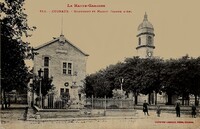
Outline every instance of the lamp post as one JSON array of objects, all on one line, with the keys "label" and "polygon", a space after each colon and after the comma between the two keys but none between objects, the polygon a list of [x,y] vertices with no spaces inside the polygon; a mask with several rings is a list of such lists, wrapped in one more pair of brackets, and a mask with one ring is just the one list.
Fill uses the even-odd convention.
[{"label": "lamp post", "polygon": [[123,93],[123,86],[124,78],[121,78],[120,80],[119,78],[121,90],[121,96]]},{"label": "lamp post", "polygon": [[120,78],[122,79],[119,79],[121,88],[121,109],[122,107],[122,103],[123,91],[123,86],[124,78]]},{"label": "lamp post", "polygon": [[120,82],[121,84],[121,93],[123,90],[123,86],[124,78],[121,78]]},{"label": "lamp post", "polygon": [[41,70],[38,70],[39,81],[40,81],[39,94],[41,100],[40,101],[40,105],[38,106],[42,107],[42,95],[41,91],[42,83],[42,77],[43,75],[42,74],[43,72],[41,68],[39,69]]},{"label": "lamp post", "polygon": [[37,77],[36,76],[35,74],[33,77],[33,79],[32,92],[32,106],[34,106],[34,94],[36,82]]}]

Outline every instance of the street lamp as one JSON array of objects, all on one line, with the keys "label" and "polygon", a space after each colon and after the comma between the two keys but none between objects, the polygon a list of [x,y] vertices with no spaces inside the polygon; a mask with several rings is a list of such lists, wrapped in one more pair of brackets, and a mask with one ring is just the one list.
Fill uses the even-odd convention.
[{"label": "street lamp", "polygon": [[122,79],[119,79],[121,88],[121,107],[122,109],[122,104],[123,92],[123,86],[124,78],[120,78]]},{"label": "street lamp", "polygon": [[35,74],[33,77],[33,79],[32,92],[32,106],[34,106],[34,94],[35,88],[37,77]]},{"label": "street lamp", "polygon": [[41,91],[42,81],[43,73],[42,75],[43,72],[41,68],[39,69],[41,70],[38,70],[39,81],[40,81],[39,94],[41,100],[40,101],[40,105],[39,105],[41,108],[42,104],[42,95]]},{"label": "street lamp", "polygon": [[124,78],[121,78],[120,83],[121,83],[121,93],[123,91],[123,87],[122,86],[123,86]]}]

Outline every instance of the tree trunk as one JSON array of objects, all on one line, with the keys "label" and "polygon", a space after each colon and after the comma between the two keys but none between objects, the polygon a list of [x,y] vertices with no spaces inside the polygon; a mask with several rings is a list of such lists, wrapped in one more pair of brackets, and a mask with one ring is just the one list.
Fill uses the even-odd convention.
[{"label": "tree trunk", "polygon": [[3,96],[4,100],[3,100],[5,105],[5,109],[7,109],[7,103],[6,98],[5,89],[3,92]]},{"label": "tree trunk", "polygon": [[137,105],[138,101],[138,97],[136,93],[135,95],[135,105]]},{"label": "tree trunk", "polygon": [[2,104],[1,109],[3,110],[4,109],[4,105],[3,94],[3,90],[2,88],[1,95],[1,106]]},{"label": "tree trunk", "polygon": [[44,96],[42,96],[41,102],[42,100],[41,105],[42,103],[41,108],[44,108]]},{"label": "tree trunk", "polygon": [[195,96],[195,105],[198,106],[197,97],[196,93]]},{"label": "tree trunk", "polygon": [[149,93],[148,96],[148,103],[151,104],[151,93]]},{"label": "tree trunk", "polygon": [[172,104],[172,95],[170,93],[166,94],[168,95],[168,103],[167,101],[168,105],[170,105]]},{"label": "tree trunk", "polygon": [[182,94],[182,105],[184,105],[184,94]]},{"label": "tree trunk", "polygon": [[155,92],[155,105],[157,105],[157,92]]}]

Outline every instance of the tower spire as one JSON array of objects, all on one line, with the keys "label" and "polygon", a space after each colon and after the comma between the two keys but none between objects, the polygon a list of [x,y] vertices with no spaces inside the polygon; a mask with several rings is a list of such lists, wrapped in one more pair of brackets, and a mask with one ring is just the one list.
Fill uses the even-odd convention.
[{"label": "tower spire", "polygon": [[138,36],[137,34],[138,40],[138,46],[136,48],[138,55],[141,58],[152,58],[154,54],[153,55],[155,47],[154,44],[154,35],[155,37],[153,25],[148,21],[147,17],[148,17],[146,12],[145,11],[144,18],[141,24],[139,24],[138,29]]},{"label": "tower spire", "polygon": [[148,21],[147,16],[148,18],[146,11],[144,17],[143,21]]},{"label": "tower spire", "polygon": [[63,35],[63,16],[62,14],[61,21],[61,35]]}]

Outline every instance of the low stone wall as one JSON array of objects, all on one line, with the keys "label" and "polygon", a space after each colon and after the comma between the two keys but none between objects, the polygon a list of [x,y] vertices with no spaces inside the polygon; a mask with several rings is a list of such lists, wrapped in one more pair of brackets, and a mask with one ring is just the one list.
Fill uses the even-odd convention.
[{"label": "low stone wall", "polygon": [[81,109],[80,113],[81,111],[81,116],[105,116],[105,110],[101,109]]},{"label": "low stone wall", "polygon": [[80,112],[75,112],[77,111],[73,112],[75,111],[63,111],[51,112],[41,111],[36,113],[39,114],[41,118],[60,118],[67,117],[65,118],[70,117],[76,117],[80,115]]},{"label": "low stone wall", "polygon": [[57,118],[67,118],[84,117],[93,117],[110,116],[134,116],[136,112],[134,109],[40,109],[36,106],[35,105],[34,109],[36,113],[33,115],[29,115],[29,119],[40,119]]},{"label": "low stone wall", "polygon": [[65,118],[70,117],[76,117],[81,115],[80,110],[81,109],[41,109],[36,106],[34,106],[35,110],[36,110],[36,114],[35,115],[36,119],[45,118],[60,118],[67,117]]}]

